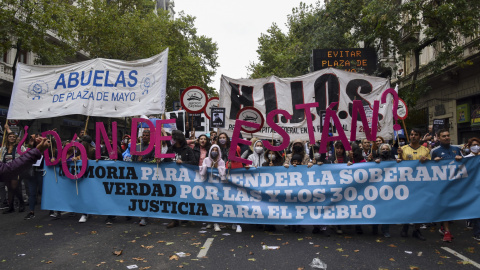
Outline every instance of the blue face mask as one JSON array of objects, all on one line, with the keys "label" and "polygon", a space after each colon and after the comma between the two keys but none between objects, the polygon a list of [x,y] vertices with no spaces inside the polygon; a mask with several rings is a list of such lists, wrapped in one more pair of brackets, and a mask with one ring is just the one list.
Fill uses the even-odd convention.
[{"label": "blue face mask", "polygon": [[218,152],[214,152],[212,151],[210,155],[211,155],[212,158],[216,158],[217,157],[219,153]]}]

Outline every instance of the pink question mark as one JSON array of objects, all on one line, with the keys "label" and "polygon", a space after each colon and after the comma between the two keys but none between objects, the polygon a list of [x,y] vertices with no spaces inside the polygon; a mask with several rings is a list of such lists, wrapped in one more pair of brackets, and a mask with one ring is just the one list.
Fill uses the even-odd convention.
[{"label": "pink question mark", "polygon": [[386,99],[388,94],[391,94],[393,97],[393,117],[395,121],[395,123],[393,127],[395,131],[401,130],[401,126],[398,124],[397,123],[397,119],[399,118],[397,112],[398,107],[399,99],[397,92],[392,88],[389,88],[382,93],[381,100],[381,104],[386,103]]}]

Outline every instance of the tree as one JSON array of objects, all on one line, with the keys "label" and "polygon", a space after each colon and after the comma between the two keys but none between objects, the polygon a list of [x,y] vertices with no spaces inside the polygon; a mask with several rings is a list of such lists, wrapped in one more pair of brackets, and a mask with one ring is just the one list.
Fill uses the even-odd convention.
[{"label": "tree", "polygon": [[[411,104],[415,104],[416,100],[429,89],[427,82],[429,76],[439,74],[444,67],[453,64],[459,66],[464,66],[472,63],[463,57],[464,48],[463,38],[471,39],[470,46],[478,47],[480,40],[478,37],[478,33],[480,25],[480,15],[478,11],[480,8],[480,1],[458,0],[411,0],[401,6],[401,14],[402,22],[400,27],[403,38],[397,39],[396,48],[401,55],[413,54],[415,61],[415,68],[412,74],[403,80],[410,86],[410,91],[403,91],[406,101]],[[430,46],[434,48],[437,55],[433,61],[429,62],[426,66],[420,67],[420,55],[424,49]],[[424,76],[418,81],[418,76],[421,71]]]},{"label": "tree", "polygon": [[36,53],[38,57],[35,62],[39,64],[58,64],[65,63],[67,58],[73,56],[75,52],[73,45],[74,41],[74,26],[70,18],[72,11],[72,7],[68,1],[62,0],[35,0],[37,1],[1,0],[0,5],[0,52],[6,52],[12,48],[16,48],[17,52],[15,58],[13,67],[14,77],[17,62],[21,51],[32,51]]},{"label": "tree", "polygon": [[115,1],[91,0],[79,0],[77,4],[77,9],[75,14],[76,30],[78,34],[78,48],[88,52],[93,59],[99,57],[126,60],[132,60],[150,57],[164,50],[169,47],[167,86],[167,106],[171,107],[178,98],[179,89],[193,85],[197,85],[205,89],[209,95],[214,95],[214,89],[208,86],[216,72],[218,66],[217,57],[217,45],[212,39],[204,36],[198,36],[194,24],[195,18],[181,13],[178,18],[172,19],[166,11],[160,10],[156,15],[153,11],[152,1],[144,0],[119,0]]},{"label": "tree", "polygon": [[[259,47],[258,51],[260,62],[250,64],[251,77],[257,78],[274,72],[278,76],[296,76],[308,73],[310,64],[310,56],[313,49],[348,48],[358,47],[360,42],[366,47],[371,47],[379,51],[389,48],[389,30],[396,26],[388,19],[395,16],[394,7],[389,0],[375,1],[361,0],[363,1],[333,0],[325,7],[318,2],[315,6],[302,3],[298,7],[293,9],[287,20],[288,34],[283,34],[275,24],[264,34],[259,38]],[[281,58],[284,54],[288,57]],[[272,59],[277,60],[272,63]]]},{"label": "tree", "polygon": [[[252,78],[264,77],[274,74],[282,77],[297,76],[308,72],[311,49],[344,48],[360,47],[374,48],[380,56],[392,56],[398,63],[404,56],[413,54],[416,66],[412,74],[402,79],[409,87],[408,91],[404,88],[400,94],[410,106],[414,106],[416,102],[428,89],[427,78],[440,74],[442,69],[451,64],[464,66],[472,63],[463,58],[464,45],[463,38],[471,40],[469,46],[478,47],[479,43],[478,32],[480,25],[480,1],[458,0],[413,0],[407,1],[375,0],[331,0],[325,7],[317,3],[315,7],[302,4],[293,10],[287,21],[288,32],[284,35],[275,24],[259,38],[258,56],[260,61],[249,66]],[[436,51],[436,58],[424,66],[420,67],[420,55],[426,47],[433,47]],[[422,77],[417,79],[421,71]]]}]

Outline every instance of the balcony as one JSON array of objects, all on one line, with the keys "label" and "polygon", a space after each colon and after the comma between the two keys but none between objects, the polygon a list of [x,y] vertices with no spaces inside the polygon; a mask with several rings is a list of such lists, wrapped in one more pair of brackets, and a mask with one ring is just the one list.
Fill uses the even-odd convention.
[{"label": "balcony", "polygon": [[2,61],[0,61],[0,80],[3,81],[7,81],[13,83],[13,72],[12,65],[6,63]]},{"label": "balcony", "polygon": [[400,30],[400,35],[402,42],[414,42],[418,41],[420,36],[420,32],[415,30],[407,29],[406,30],[405,28]]}]

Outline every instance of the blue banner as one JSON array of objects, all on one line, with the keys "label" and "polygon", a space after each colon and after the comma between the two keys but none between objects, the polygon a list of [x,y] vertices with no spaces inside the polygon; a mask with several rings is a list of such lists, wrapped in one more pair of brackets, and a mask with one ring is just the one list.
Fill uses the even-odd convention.
[{"label": "blue banner", "polygon": [[[205,181],[200,177],[197,166],[168,163],[160,164],[113,161],[91,161],[83,178],[76,180],[70,180],[59,172],[59,166],[48,166],[44,181],[42,205],[44,209],[104,215],[154,217],[160,218],[214,222],[266,224],[379,224],[422,223],[475,218],[480,217],[480,180],[478,172],[480,157],[472,157],[458,162],[453,160],[429,161],[423,164],[417,161],[369,163],[316,165],[310,168],[305,166],[289,167],[267,167],[229,170],[226,181],[221,181],[216,170],[210,171]],[[70,169],[75,170],[72,162]]]}]

